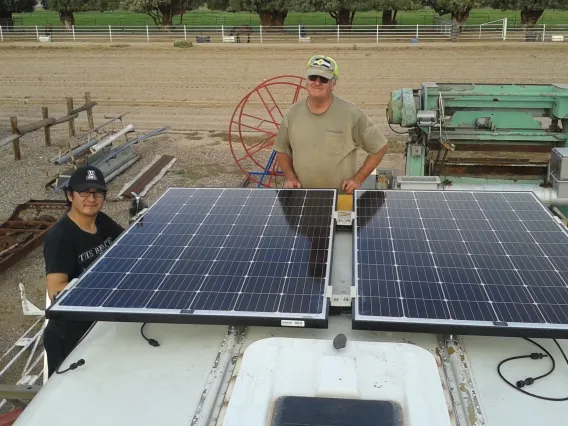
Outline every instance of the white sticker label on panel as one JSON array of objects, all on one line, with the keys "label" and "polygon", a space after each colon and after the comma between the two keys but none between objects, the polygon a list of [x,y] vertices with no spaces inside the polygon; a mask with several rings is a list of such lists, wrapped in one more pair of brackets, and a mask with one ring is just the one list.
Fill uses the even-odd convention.
[{"label": "white sticker label on panel", "polygon": [[281,320],[281,324],[282,326],[295,327],[303,327],[305,326],[305,322],[300,320]]}]

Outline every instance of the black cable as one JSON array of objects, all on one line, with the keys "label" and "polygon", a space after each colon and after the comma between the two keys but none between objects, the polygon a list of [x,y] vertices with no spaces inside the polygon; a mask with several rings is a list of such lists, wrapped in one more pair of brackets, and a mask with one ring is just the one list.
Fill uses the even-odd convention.
[{"label": "black cable", "polygon": [[[535,398],[544,400],[557,402],[568,401],[568,397],[564,398],[554,398],[537,395],[526,391],[520,388],[533,384],[536,381],[548,376],[555,370],[556,364],[553,356],[545,348],[529,338],[523,338],[540,348],[547,355],[540,353],[532,353],[528,355],[517,356],[508,358],[500,362],[497,367],[497,371],[502,380],[518,391]],[[535,378],[531,377],[516,382],[516,385],[508,381],[501,373],[501,366],[507,362],[514,360],[528,358],[538,360],[546,357],[550,358],[552,365],[551,369],[546,373]],[[553,339],[563,356],[568,366],[568,358],[559,344],[556,339]]]},{"label": "black cable", "polygon": [[404,132],[399,132],[393,129],[388,119],[388,110],[386,113],[387,123],[391,130],[395,133],[403,135],[408,134],[410,133],[408,131]]},{"label": "black cable", "polygon": [[[84,359],[79,359],[79,360],[73,363],[66,369],[62,371],[59,371],[63,362],[58,366],[56,370],[56,374],[62,374],[69,371],[74,370],[79,367],[86,364]],[[73,347],[69,353],[72,353],[75,348],[80,344],[92,329],[96,323],[94,321],[87,330],[79,340]]]},{"label": "black cable", "polygon": [[145,336],[143,330],[147,323],[143,323],[143,324],[141,327],[140,332],[143,338],[152,346],[156,347],[160,346],[158,342],[154,339],[150,338],[150,339]]}]

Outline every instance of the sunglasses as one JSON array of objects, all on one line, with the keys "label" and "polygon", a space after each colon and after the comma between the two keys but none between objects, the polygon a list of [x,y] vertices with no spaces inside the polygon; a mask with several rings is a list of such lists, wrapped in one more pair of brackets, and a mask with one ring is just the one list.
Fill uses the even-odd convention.
[{"label": "sunglasses", "polygon": [[106,193],[103,191],[79,191],[78,194],[83,198],[88,198],[92,193],[95,199],[100,199],[104,197]]},{"label": "sunglasses", "polygon": [[315,82],[318,78],[322,84],[327,84],[329,81],[329,79],[327,78],[315,75],[310,75],[308,78],[310,81]]}]

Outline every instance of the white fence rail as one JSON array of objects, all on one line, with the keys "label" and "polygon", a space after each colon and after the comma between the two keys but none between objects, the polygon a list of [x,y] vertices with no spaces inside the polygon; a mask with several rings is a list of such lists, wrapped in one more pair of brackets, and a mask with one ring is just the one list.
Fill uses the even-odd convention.
[{"label": "white fence rail", "polygon": [[150,26],[128,26],[66,27],[45,28],[41,26],[0,28],[0,42],[30,41],[73,42],[110,42],[114,43],[135,42],[160,42],[176,40],[185,40],[201,43],[377,43],[393,41],[406,42],[455,40],[460,41],[512,41],[545,42],[568,41],[568,25],[560,26],[551,26],[541,25],[528,29],[516,27],[508,27],[506,19],[478,25],[465,25],[458,28],[444,22],[433,25],[409,25],[387,26],[377,25],[325,26],[305,25],[274,27],[252,26],[178,26],[168,29]]}]

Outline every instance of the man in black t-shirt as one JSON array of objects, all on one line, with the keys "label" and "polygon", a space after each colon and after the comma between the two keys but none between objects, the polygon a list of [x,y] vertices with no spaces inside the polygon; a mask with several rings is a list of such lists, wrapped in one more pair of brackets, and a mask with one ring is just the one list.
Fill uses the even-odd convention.
[{"label": "man in black t-shirt", "polygon": [[[66,187],[66,195],[70,209],[52,228],[48,234],[44,246],[44,255],[47,278],[47,291],[52,302],[68,283],[82,274],[113,242],[124,231],[122,227],[101,211],[106,195],[107,189],[103,173],[93,165],[77,169],[71,176]],[[44,333],[44,346],[47,352],[49,376],[53,374],[92,324],[92,322],[57,320],[50,319]]]}]

